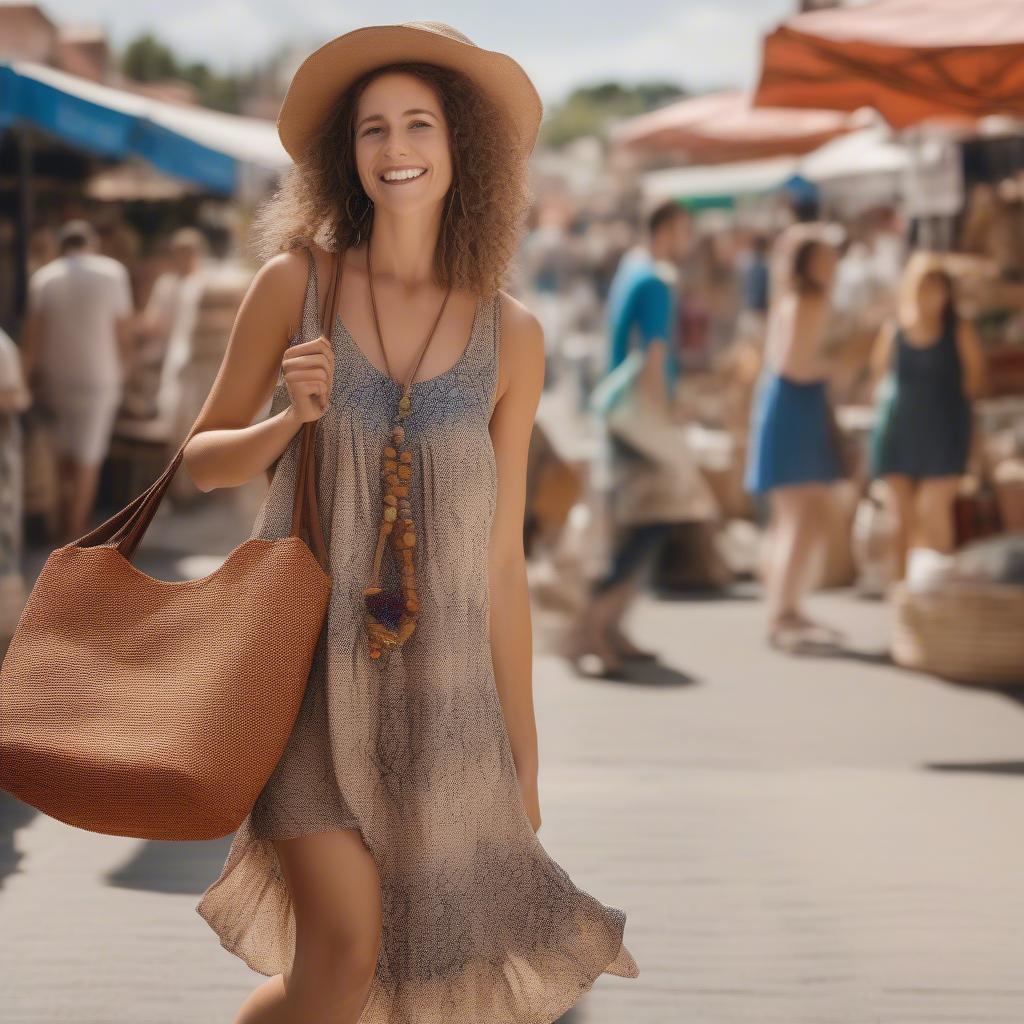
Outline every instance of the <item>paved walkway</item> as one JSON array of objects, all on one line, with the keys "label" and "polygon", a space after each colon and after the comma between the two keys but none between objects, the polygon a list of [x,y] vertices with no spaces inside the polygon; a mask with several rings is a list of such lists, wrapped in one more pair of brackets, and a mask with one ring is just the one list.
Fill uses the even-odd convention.
[{"label": "paved walkway", "polygon": [[[669,667],[628,684],[578,680],[552,655],[537,651],[535,686],[541,746],[542,842],[579,885],[629,914],[626,939],[642,970],[638,980],[604,976],[563,1021],[588,1024],[1019,1024],[1024,1018],[1024,812],[1022,734],[1024,711],[1012,696],[961,688],[894,670],[879,656],[885,633],[884,608],[840,594],[821,597],[820,610],[849,629],[854,650],[842,659],[789,660],[761,647],[759,604],[741,591],[727,601],[643,601],[632,617],[638,642],[661,648]],[[0,795],[0,1020],[5,1024],[228,1024],[247,991],[262,979],[225,951],[193,909],[199,893],[219,872],[229,841],[177,844],[134,841],[74,830]],[[166,578],[207,573],[243,532],[224,538],[223,518],[158,518],[140,548],[138,565]],[[175,551],[207,552],[182,564]]]}]

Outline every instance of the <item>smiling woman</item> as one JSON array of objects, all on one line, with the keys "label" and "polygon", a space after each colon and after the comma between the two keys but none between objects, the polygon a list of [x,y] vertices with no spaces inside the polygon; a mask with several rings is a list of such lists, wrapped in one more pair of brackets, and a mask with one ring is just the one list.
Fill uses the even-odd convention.
[{"label": "smiling woman", "polygon": [[[357,29],[326,44],[300,66],[282,107],[278,131],[297,163],[258,218],[256,244],[267,258],[241,308],[187,464],[211,487],[240,482],[239,465],[272,472],[252,535],[271,538],[289,531],[303,452],[298,434],[314,443],[316,492],[333,579],[325,625],[291,737],[273,773],[234,838],[222,871],[196,906],[225,948],[269,978],[242,1005],[234,1024],[356,1024],[552,1024],[604,973],[636,978],[638,968],[623,939],[626,914],[579,889],[539,842],[538,749],[532,697],[532,640],[523,535],[527,454],[544,375],[545,341],[537,319],[502,288],[527,203],[526,162],[543,113],[537,93],[519,65],[437,22]],[[269,389],[273,397],[266,422],[250,424]]]},{"label": "smiling woman", "polygon": [[[431,167],[436,178],[451,175],[440,232],[434,266],[439,285],[485,293],[505,286],[508,262],[515,250],[529,200],[525,166],[533,140],[521,139],[515,120],[487,91],[476,87],[469,76],[455,67],[412,60],[390,64],[390,72],[404,72],[425,87],[417,92],[428,102],[407,104],[390,113],[373,104],[359,111],[360,100],[383,68],[370,69],[357,80],[293,148],[296,159],[272,199],[257,212],[249,238],[253,255],[264,261],[309,242],[343,250],[367,237],[373,224],[375,185],[387,169],[422,169],[413,193],[428,189]],[[360,179],[357,162],[359,150],[393,143],[396,130],[414,150],[379,162],[369,183]]]}]

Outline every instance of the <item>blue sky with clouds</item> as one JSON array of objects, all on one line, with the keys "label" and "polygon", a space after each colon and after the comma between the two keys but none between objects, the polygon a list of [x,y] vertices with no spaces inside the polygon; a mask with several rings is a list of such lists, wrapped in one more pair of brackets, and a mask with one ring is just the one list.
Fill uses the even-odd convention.
[{"label": "blue sky with clouds", "polygon": [[119,0],[49,0],[42,6],[51,18],[63,23],[102,25],[115,46],[148,29],[172,45],[182,58],[202,59],[223,70],[240,67],[283,42],[292,41],[307,52],[335,35],[362,25],[429,19],[451,23],[485,48],[507,51],[528,70],[546,103],[559,101],[572,86],[613,78],[629,81],[663,77],[697,89],[752,84],[758,72],[760,36],[795,10],[795,0],[597,0],[519,0],[482,4],[477,0],[447,0],[433,3],[356,1],[340,5],[334,0],[178,0],[165,4]]}]

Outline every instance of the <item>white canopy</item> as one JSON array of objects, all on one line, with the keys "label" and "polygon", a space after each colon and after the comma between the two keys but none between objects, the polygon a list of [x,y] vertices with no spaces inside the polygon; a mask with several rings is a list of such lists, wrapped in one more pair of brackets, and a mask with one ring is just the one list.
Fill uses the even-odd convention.
[{"label": "white canopy", "polygon": [[868,175],[884,175],[901,176],[908,165],[908,150],[903,146],[890,141],[890,133],[886,128],[875,126],[834,139],[801,159],[799,173],[808,180],[818,183],[844,178]]},{"label": "white canopy", "polygon": [[763,194],[779,188],[798,171],[800,160],[796,157],[774,157],[765,159],[707,166],[691,166],[649,172],[642,176],[642,189],[649,198],[670,198],[700,200],[726,199],[747,195]]}]

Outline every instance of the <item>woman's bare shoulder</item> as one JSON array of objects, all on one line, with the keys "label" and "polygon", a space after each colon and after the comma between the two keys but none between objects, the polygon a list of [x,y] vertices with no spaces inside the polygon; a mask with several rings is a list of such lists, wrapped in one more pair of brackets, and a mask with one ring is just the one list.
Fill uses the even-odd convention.
[{"label": "woman's bare shoulder", "polygon": [[309,260],[303,249],[294,249],[276,254],[265,262],[256,273],[251,286],[253,292],[258,291],[261,305],[274,306],[282,312],[287,322],[287,334],[290,338],[301,324],[302,314],[309,274]]},{"label": "woman's bare shoulder", "polygon": [[535,314],[524,303],[502,290],[498,290],[500,318],[498,398],[513,384],[521,384],[531,390],[536,386],[542,386],[545,367],[545,340],[542,326]]},{"label": "woman's bare shoulder", "polygon": [[503,290],[499,289],[501,334],[501,345],[518,349],[543,347],[544,341],[543,331],[539,319],[524,303]]}]

